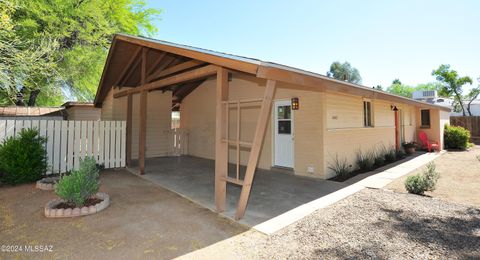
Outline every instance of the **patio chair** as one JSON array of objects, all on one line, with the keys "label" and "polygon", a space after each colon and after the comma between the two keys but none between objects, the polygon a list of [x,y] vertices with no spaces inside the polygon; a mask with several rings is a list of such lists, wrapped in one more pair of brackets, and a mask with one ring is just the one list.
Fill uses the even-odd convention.
[{"label": "patio chair", "polygon": [[428,137],[425,132],[421,131],[419,133],[419,138],[422,144],[422,148],[426,148],[428,152],[432,152],[430,151],[433,150],[439,151],[439,143],[436,141],[429,140]]}]

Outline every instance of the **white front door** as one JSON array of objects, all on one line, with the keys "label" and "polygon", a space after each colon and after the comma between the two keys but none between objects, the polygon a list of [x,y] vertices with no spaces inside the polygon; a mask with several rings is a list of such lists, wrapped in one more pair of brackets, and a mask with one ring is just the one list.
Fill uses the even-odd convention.
[{"label": "white front door", "polygon": [[283,101],[275,101],[274,112],[274,148],[274,162],[275,166],[279,166],[284,167],[293,168],[293,125],[294,127],[293,119],[293,115],[291,109],[291,100],[285,100]]}]

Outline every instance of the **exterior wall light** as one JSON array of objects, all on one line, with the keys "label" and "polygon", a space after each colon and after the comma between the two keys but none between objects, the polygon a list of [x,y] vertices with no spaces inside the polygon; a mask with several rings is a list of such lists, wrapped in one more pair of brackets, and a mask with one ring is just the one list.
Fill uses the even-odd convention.
[{"label": "exterior wall light", "polygon": [[392,105],[391,106],[391,110],[394,111],[398,111],[398,108],[396,106]]},{"label": "exterior wall light", "polygon": [[295,97],[291,99],[291,102],[292,110],[298,110],[299,108],[299,98],[297,97]]}]

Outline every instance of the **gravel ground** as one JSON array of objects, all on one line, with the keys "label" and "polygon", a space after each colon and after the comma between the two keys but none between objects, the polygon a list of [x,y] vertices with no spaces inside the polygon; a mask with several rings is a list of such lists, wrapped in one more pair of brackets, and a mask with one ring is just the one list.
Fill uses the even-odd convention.
[{"label": "gravel ground", "polygon": [[266,241],[260,256],[264,258],[343,258],[410,258],[420,259],[443,258],[480,258],[480,209],[446,202],[430,198],[407,194],[401,194],[380,190],[365,190],[324,210],[318,211],[294,225],[286,228]]},{"label": "gravel ground", "polygon": [[480,208],[448,202],[433,198],[382,190],[366,189],[325,209],[320,210],[271,236],[262,235],[258,232],[250,231],[208,248],[196,255],[192,254],[185,258],[196,258],[220,259],[224,257],[243,259],[376,259],[480,259]]}]

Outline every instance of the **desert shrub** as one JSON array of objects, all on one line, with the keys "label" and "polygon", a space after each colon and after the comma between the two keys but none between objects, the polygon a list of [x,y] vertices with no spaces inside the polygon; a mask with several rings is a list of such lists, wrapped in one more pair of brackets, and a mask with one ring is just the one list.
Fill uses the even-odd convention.
[{"label": "desert shrub", "polygon": [[373,169],[374,168],[375,158],[374,154],[371,152],[367,152],[365,153],[360,150],[358,150],[356,158],[356,162],[357,166],[360,171],[369,171]]},{"label": "desert shrub", "polygon": [[385,163],[385,159],[386,149],[384,145],[382,145],[377,148],[377,149],[374,150],[374,163],[376,167],[380,167],[384,165]]},{"label": "desert shrub", "polygon": [[465,149],[469,147],[470,133],[468,130],[462,127],[458,126],[451,126],[447,124],[445,127],[444,136],[444,140],[446,148],[451,149]]},{"label": "desert shrub", "polygon": [[406,157],[406,154],[404,150],[400,149],[399,149],[397,150],[396,151],[396,156],[397,160],[400,160]]},{"label": "desert shrub", "polygon": [[414,175],[407,178],[404,184],[407,191],[410,193],[422,195],[427,191],[434,191],[440,174],[436,170],[436,165],[432,162],[427,165],[427,169],[421,174]]},{"label": "desert shrub", "polygon": [[391,163],[396,161],[397,159],[397,150],[394,146],[390,146],[385,152],[385,160],[387,163]]},{"label": "desert shrub", "polygon": [[0,146],[0,175],[2,182],[10,184],[16,184],[33,182],[38,180],[46,173],[47,167],[47,160],[45,146],[46,138],[40,136],[36,129],[24,129],[16,136],[7,138]]},{"label": "desert shrub", "polygon": [[348,179],[346,178],[350,177],[351,171],[351,165],[349,165],[346,158],[340,159],[338,158],[338,154],[336,154],[335,158],[334,158],[332,163],[329,164],[328,168],[334,172],[336,177],[343,179]]},{"label": "desert shrub", "polygon": [[73,203],[77,207],[82,207],[87,199],[91,197],[98,192],[99,186],[99,170],[93,157],[87,157],[83,160],[81,160],[79,169],[71,171],[70,175],[64,175],[59,181],[56,187],[55,193],[61,198],[65,200],[69,203]]}]

